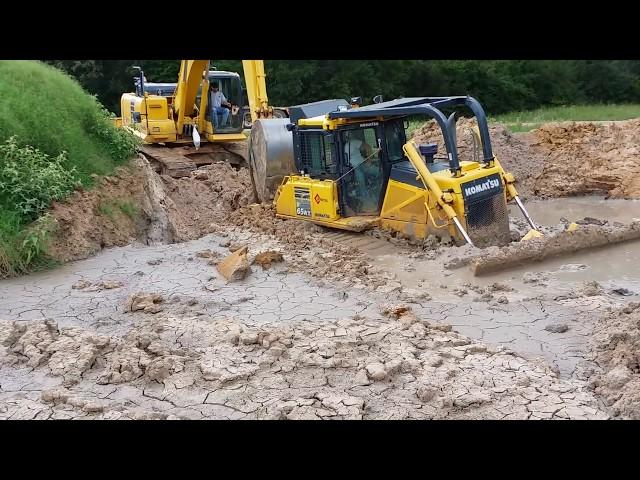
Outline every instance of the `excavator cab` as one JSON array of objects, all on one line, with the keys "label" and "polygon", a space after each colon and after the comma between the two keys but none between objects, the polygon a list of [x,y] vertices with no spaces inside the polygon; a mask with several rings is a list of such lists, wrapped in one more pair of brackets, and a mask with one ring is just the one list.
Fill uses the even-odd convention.
[{"label": "excavator cab", "polygon": [[[226,123],[222,124],[223,115],[218,112],[218,123],[219,127],[216,132],[223,133],[241,133],[243,129],[243,113],[240,108],[244,105],[243,100],[243,94],[240,75],[234,72],[230,72],[214,70],[210,70],[207,77],[208,83],[205,82],[206,88],[214,82],[218,84],[219,89],[227,100],[232,106],[231,108],[223,107],[228,109],[229,111]],[[211,106],[207,104],[207,110],[205,117],[208,122],[212,122],[211,115]],[[196,105],[200,105],[202,91],[201,87],[196,98]]]}]

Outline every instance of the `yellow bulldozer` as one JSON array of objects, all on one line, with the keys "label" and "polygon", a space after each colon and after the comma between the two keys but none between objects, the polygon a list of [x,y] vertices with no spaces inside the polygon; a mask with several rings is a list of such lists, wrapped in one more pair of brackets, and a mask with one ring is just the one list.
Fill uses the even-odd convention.
[{"label": "yellow bulldozer", "polygon": [[[513,175],[504,170],[492,150],[485,113],[478,101],[468,96],[406,98],[359,107],[360,98],[351,102],[335,100],[290,107],[291,119],[259,121],[254,124],[250,146],[249,162],[259,201],[274,201],[277,217],[305,220],[329,227],[357,231],[376,226],[399,231],[408,237],[421,239],[433,234],[439,237],[448,237],[458,244],[468,243],[480,247],[509,244],[510,234],[507,201],[515,201],[532,228],[527,238],[541,235],[518,196]],[[478,122],[474,132],[480,152],[477,161],[460,161],[456,145],[456,118],[462,108],[468,109]],[[436,144],[418,145],[407,139],[408,118],[418,116],[435,120],[441,129],[446,151],[439,154]],[[446,107],[456,110],[448,117],[442,112]]]}]

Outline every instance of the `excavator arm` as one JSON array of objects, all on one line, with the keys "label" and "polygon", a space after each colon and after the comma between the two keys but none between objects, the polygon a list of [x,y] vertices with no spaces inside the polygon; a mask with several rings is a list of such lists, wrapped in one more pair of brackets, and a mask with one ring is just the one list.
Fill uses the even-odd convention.
[{"label": "excavator arm", "polygon": [[[194,112],[194,106],[198,90],[203,81],[204,73],[209,71],[209,60],[182,60],[174,104],[174,113],[177,117],[177,132],[182,131],[185,116],[192,116]],[[273,118],[273,108],[269,106],[266,87],[264,63],[262,60],[242,60],[246,87],[249,105],[253,122],[260,118]],[[202,105],[207,102],[203,98]]]},{"label": "excavator arm", "polygon": [[266,86],[264,63],[262,60],[243,60],[244,75],[252,122],[260,118],[273,118],[273,108],[269,106],[268,101]]},{"label": "excavator arm", "polygon": [[204,72],[208,72],[209,68],[209,60],[182,60],[180,70],[173,108],[174,108],[174,115],[177,115],[176,126],[177,132],[182,132],[184,124],[184,118],[194,115],[194,108],[199,88],[203,80]]}]

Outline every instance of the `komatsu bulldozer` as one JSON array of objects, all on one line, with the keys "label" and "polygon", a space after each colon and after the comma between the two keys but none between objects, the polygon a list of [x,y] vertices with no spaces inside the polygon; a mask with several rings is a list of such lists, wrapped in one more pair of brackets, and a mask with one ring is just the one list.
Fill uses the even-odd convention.
[{"label": "komatsu bulldozer", "polygon": [[[450,238],[457,244],[467,243],[480,247],[510,243],[510,234],[507,202],[514,201],[530,224],[529,238],[541,235],[518,196],[513,175],[505,171],[492,150],[485,112],[478,101],[469,96],[406,98],[359,107],[340,99],[290,107],[290,119],[257,121],[253,128],[249,154],[249,163],[258,201],[273,201],[277,217],[303,220],[338,229],[360,231],[375,226],[397,231],[410,238],[422,239],[430,235]],[[474,135],[478,148],[475,161],[460,161],[456,144],[456,117],[464,108],[478,120]],[[418,116],[435,120],[441,129],[446,152],[438,152],[436,144],[418,145],[407,139],[408,118]],[[447,117],[442,109],[455,110]]]}]

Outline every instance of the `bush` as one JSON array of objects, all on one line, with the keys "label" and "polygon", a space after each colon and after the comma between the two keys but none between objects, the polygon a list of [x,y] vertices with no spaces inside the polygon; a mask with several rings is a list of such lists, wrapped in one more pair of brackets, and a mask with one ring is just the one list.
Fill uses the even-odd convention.
[{"label": "bush", "polygon": [[114,161],[119,164],[123,163],[130,159],[135,153],[136,149],[140,142],[138,138],[129,131],[124,129],[114,128],[113,119],[117,116],[98,104],[99,108],[87,126],[87,131],[104,144],[107,152]]},{"label": "bush", "polygon": [[50,234],[56,227],[55,221],[47,214],[42,216],[27,228],[22,227],[19,216],[12,212],[0,211],[0,278],[26,273],[53,264],[52,260],[47,256],[46,251]]},{"label": "bush", "polygon": [[18,213],[23,223],[35,220],[40,213],[47,209],[53,200],[62,200],[80,184],[75,167],[69,169],[65,168],[66,159],[66,152],[62,152],[56,158],[51,158],[46,154],[30,146],[20,147],[15,136],[8,139],[4,144],[0,145],[0,208]]}]

